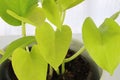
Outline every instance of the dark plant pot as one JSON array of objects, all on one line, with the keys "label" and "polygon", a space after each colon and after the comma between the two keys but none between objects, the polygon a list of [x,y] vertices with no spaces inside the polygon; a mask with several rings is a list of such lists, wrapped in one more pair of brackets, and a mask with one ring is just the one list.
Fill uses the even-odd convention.
[{"label": "dark plant pot", "polygon": [[[74,60],[71,60],[73,61],[67,63],[66,65],[65,63],[65,69],[66,69],[64,74],[62,75],[57,75],[54,71],[53,76],[51,80],[100,80],[100,79],[102,72],[102,71],[89,56],[87,52],[88,51],[84,51],[81,55]],[[7,60],[1,64],[0,67],[0,80],[18,80],[14,73],[13,69],[12,68],[11,61],[9,60]],[[74,38],[71,44],[69,52],[74,54],[74,52],[78,51],[83,45],[82,43],[75,39]],[[76,74],[77,73],[79,74]]]},{"label": "dark plant pot", "polygon": [[0,66],[0,80],[18,80],[14,73],[11,63],[11,61],[9,60],[7,60],[3,62]]}]

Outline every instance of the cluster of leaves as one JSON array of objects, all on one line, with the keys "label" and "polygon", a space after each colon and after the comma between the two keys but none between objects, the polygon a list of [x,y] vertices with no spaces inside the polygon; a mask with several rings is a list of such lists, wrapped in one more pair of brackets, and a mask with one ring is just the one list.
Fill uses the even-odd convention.
[{"label": "cluster of leaves", "polygon": [[[65,12],[66,10],[71,8],[82,2],[84,0],[41,0],[41,3],[42,7],[38,6],[39,1],[37,0],[4,0],[0,0],[0,17],[4,20],[9,24],[16,26],[22,25],[22,23],[28,23],[35,26],[36,30],[35,31],[35,36],[25,36],[14,41],[10,44],[8,46],[3,56],[0,60],[0,63],[4,62],[6,59],[12,56],[12,65],[16,75],[17,75],[18,79],[23,80],[29,80],[34,77],[35,80],[46,80],[47,71],[48,67],[48,64],[52,67],[57,71],[59,66],[62,64],[64,64],[64,60],[71,42],[72,34],[71,30],[69,26],[63,24],[65,16]],[[87,18],[84,23],[83,25],[82,32],[83,39],[85,47],[95,62],[102,68],[106,70],[112,74],[115,69],[119,63],[120,55],[119,44],[120,46],[120,27],[115,20],[120,12],[117,12],[116,14],[109,18],[108,17],[98,29],[95,24],[91,18]],[[35,41],[38,44],[34,44],[31,51],[26,51],[24,48]],[[44,20],[48,19],[50,22],[56,26],[56,30],[54,30],[52,26],[47,22]]]},{"label": "cluster of leaves", "polygon": [[[12,56],[12,65],[16,75],[17,75],[18,79],[23,80],[29,80],[34,77],[35,80],[46,80],[47,71],[48,67],[48,63],[52,67],[57,71],[59,66],[63,63],[64,60],[67,53],[68,48],[69,48],[72,37],[72,33],[70,27],[66,25],[63,24],[65,12],[68,9],[82,2],[84,0],[70,0],[72,1],[66,0],[67,1],[61,0],[41,0],[42,8],[38,6],[39,1],[37,0],[4,0],[0,0],[0,14],[1,18],[11,25],[16,26],[24,25],[24,23],[28,23],[33,25],[36,27],[35,36],[25,36],[14,41],[10,44],[8,46],[3,56],[0,60],[0,63],[4,62],[6,59]],[[31,51],[29,51],[25,50],[25,47],[34,42],[35,42],[38,44],[34,44]],[[53,24],[56,26],[56,30],[54,30],[52,26],[47,22],[45,20],[46,18]]]}]

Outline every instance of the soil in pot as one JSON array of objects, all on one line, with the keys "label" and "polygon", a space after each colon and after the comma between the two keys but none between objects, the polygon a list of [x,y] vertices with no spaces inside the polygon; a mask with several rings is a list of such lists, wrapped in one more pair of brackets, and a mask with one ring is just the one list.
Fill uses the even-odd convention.
[{"label": "soil in pot", "polygon": [[[94,68],[90,63],[84,56],[81,55],[79,56],[75,59],[65,64],[65,73],[61,75],[57,75],[57,74],[54,70],[53,77],[50,79],[46,79],[49,80],[99,80],[100,78],[99,74],[95,72],[98,72],[92,69]],[[65,57],[67,58],[71,56],[75,53],[74,51],[69,49],[68,52],[67,56]]]}]

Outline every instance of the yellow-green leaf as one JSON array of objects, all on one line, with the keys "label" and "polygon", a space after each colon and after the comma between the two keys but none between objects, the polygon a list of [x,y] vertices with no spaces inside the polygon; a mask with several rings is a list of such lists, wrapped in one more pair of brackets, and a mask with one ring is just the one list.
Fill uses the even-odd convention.
[{"label": "yellow-green leaf", "polygon": [[43,1],[42,5],[45,11],[45,13],[49,21],[53,23],[58,29],[61,29],[62,23],[61,19],[62,13],[58,6],[55,2],[54,0],[43,0]]},{"label": "yellow-green leaf", "polygon": [[94,23],[91,18],[87,18],[84,23],[83,25],[82,32],[83,39],[85,46],[87,49],[89,53],[95,62],[101,67],[109,72],[111,73],[109,74],[113,74],[114,71],[117,66],[118,66],[120,58],[120,48],[119,50],[120,46],[120,27],[113,19],[109,18],[105,19],[104,23],[99,27],[101,28],[97,28],[95,24]]},{"label": "yellow-green leaf", "polygon": [[67,53],[67,51],[69,48],[72,36],[72,34],[71,29],[67,26],[65,25],[61,27],[61,32],[59,29],[56,31],[54,31],[52,27],[47,23],[44,24],[44,25],[38,28],[36,28],[36,39],[39,46],[40,51],[42,55],[49,64],[56,70],[57,70],[60,65],[63,61]]},{"label": "yellow-green leaf", "polygon": [[42,25],[44,22],[46,17],[45,16],[43,9],[39,7],[34,7],[26,14],[27,15],[23,17],[18,15],[14,12],[10,10],[7,10],[7,13],[16,19],[22,22],[28,23],[34,25],[34,26],[38,26],[38,27]]},{"label": "yellow-green leaf", "polygon": [[62,9],[62,10],[66,10],[71,8],[79,4],[85,0],[58,0],[55,2],[57,2]]},{"label": "yellow-green leaf", "polygon": [[0,64],[10,57],[15,49],[19,47],[23,47],[24,48],[28,45],[34,42],[36,42],[35,37],[31,36],[26,36],[28,37],[23,37],[16,40],[15,40],[9,44],[6,48],[4,55],[3,55],[1,59],[0,57]]},{"label": "yellow-green leaf", "polygon": [[37,46],[35,46],[37,45],[33,46],[32,51],[30,53],[21,48],[16,49],[13,54],[12,57],[12,64],[14,71],[16,75],[19,80],[32,80],[30,79],[39,80],[46,80],[47,70],[47,64],[43,57],[41,56],[39,50]]}]

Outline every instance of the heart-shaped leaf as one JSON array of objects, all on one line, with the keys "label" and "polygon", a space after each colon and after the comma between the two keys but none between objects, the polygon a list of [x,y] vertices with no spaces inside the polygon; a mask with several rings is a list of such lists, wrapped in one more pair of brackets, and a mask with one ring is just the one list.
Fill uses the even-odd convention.
[{"label": "heart-shaped leaf", "polygon": [[39,7],[35,7],[31,9],[26,15],[26,16],[23,17],[18,15],[12,11],[11,10],[7,10],[7,13],[16,19],[21,21],[27,23],[31,24],[35,26],[39,26],[38,27],[42,25],[45,20],[46,17],[45,17],[43,9]]},{"label": "heart-shaped leaf", "polygon": [[66,10],[75,6],[80,3],[84,1],[85,0],[56,0],[56,1],[60,6],[62,9],[62,10]]},{"label": "heart-shaped leaf", "polygon": [[47,17],[49,21],[50,21],[59,29],[61,29],[62,22],[61,19],[61,13],[62,13],[60,9],[59,11],[59,8],[55,2],[54,0],[43,0],[43,1],[42,5],[45,11]]},{"label": "heart-shaped leaf", "polygon": [[19,80],[32,80],[30,79],[39,80],[46,80],[47,70],[47,64],[46,62],[40,54],[39,50],[36,48],[39,48],[35,45],[34,47],[33,45],[32,51],[30,53],[21,48],[16,49],[14,52],[12,56],[12,64],[14,71],[17,76]]},{"label": "heart-shaped leaf", "polygon": [[23,37],[16,40],[12,42],[7,46],[4,54],[0,60],[0,64],[3,62],[12,55],[13,52],[16,48],[21,47],[25,48],[26,46],[34,42],[36,42],[35,37],[31,36],[26,36],[28,37]]},{"label": "heart-shaped leaf", "polygon": [[38,1],[39,0],[0,0],[0,15],[2,18],[3,19],[8,23],[12,25],[19,26],[17,25],[21,25],[21,21],[18,20],[14,18],[7,14],[7,12],[6,12],[8,9],[14,12],[20,16],[25,16],[28,11],[29,13],[30,8],[36,5],[37,7]]},{"label": "heart-shaped leaf", "polygon": [[62,26],[61,31],[60,30],[54,31],[52,27],[47,23],[44,24],[44,25],[36,29],[36,39],[39,46],[40,51],[42,55],[49,64],[56,70],[57,70],[59,66],[63,61],[67,53],[67,51],[70,45],[72,33],[70,28],[67,26],[66,25]]},{"label": "heart-shaped leaf", "polygon": [[87,18],[84,23],[83,26],[82,32],[83,34],[83,39],[85,46],[90,54],[91,56],[98,65],[112,74],[117,66],[118,66],[120,58],[120,48],[119,50],[120,46],[120,28],[118,24],[112,19],[111,18],[107,18],[104,22],[100,27],[101,28],[97,28],[95,24],[94,23],[91,18]]}]

